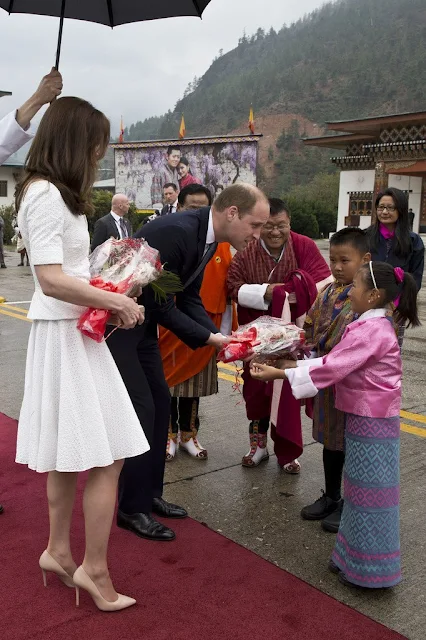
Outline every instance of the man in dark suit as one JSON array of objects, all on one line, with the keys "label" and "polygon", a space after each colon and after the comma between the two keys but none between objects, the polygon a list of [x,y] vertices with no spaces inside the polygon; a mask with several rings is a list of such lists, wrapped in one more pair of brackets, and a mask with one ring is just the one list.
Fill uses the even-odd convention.
[{"label": "man in dark suit", "polygon": [[111,204],[111,212],[96,221],[91,246],[92,251],[111,237],[118,239],[123,239],[132,235],[132,229],[129,220],[125,218],[128,212],[130,204],[126,195],[122,194],[115,194],[112,199]]},{"label": "man in dark suit", "polygon": [[269,219],[269,203],[264,194],[252,185],[235,184],[223,191],[211,207],[188,211],[175,215],[160,217],[140,229],[135,236],[145,237],[149,244],[159,250],[162,262],[166,264],[168,270],[178,275],[184,287],[183,291],[161,303],[157,302],[150,287],[145,287],[141,300],[145,307],[146,320],[143,326],[127,331],[115,331],[108,339],[107,343],[119,369],[151,448],[145,455],[126,459],[120,479],[117,525],[133,532],[138,536],[154,540],[173,540],[176,534],[153,518],[152,514],[173,518],[182,518],[188,515],[182,507],[168,503],[162,498],[165,457],[170,411],[170,393],[164,377],[156,326],[160,324],[173,332],[193,350],[209,344],[219,349],[228,341],[220,334],[203,307],[199,293],[205,266],[214,253],[218,242],[229,242],[238,250],[242,250],[254,239],[259,238],[262,226]]},{"label": "man in dark suit", "polygon": [[178,205],[178,198],[179,190],[177,185],[173,183],[166,183],[163,188],[163,198],[164,206],[161,211],[161,215],[167,215],[172,213],[176,213]]}]

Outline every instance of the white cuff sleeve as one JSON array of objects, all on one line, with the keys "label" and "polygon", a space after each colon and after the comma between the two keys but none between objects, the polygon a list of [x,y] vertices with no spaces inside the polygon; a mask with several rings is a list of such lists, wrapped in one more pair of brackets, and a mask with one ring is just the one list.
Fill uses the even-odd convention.
[{"label": "white cuff sleeve", "polygon": [[[312,381],[310,374],[310,368],[323,365],[322,358],[316,358],[318,359],[307,361],[297,361],[302,364],[296,368],[286,369],[285,373],[291,387],[293,395],[296,399],[300,399],[314,397],[318,392],[318,390]],[[309,366],[305,365],[309,362]]]},{"label": "white cuff sleeve", "polygon": [[33,135],[30,131],[24,131],[20,126],[16,120],[16,111],[13,111],[0,120],[0,164],[3,164],[7,159],[27,142],[32,139]]},{"label": "white cuff sleeve", "polygon": [[265,311],[269,309],[269,304],[264,299],[264,297],[268,284],[245,284],[241,286],[238,292],[238,303],[244,307]]},{"label": "white cuff sleeve", "polygon": [[297,361],[297,367],[311,367],[311,368],[315,367],[322,366],[323,362],[323,358],[321,357],[316,357],[316,353],[312,351],[308,359],[300,360]]},{"label": "white cuff sleeve", "polygon": [[230,335],[232,331],[232,313],[233,309],[232,305],[227,305],[225,311],[222,316],[220,328],[219,330],[222,335]]}]

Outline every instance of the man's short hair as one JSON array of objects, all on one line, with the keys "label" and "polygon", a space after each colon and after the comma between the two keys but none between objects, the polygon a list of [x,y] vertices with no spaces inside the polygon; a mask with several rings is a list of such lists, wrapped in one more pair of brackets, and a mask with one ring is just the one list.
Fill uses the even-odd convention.
[{"label": "man's short hair", "polygon": [[261,190],[243,183],[235,183],[230,186],[225,188],[217,197],[214,202],[214,209],[221,212],[230,207],[235,206],[238,208],[240,217],[251,212],[255,206],[257,202],[263,198],[267,201],[266,197]]},{"label": "man's short hair", "polygon": [[181,206],[185,206],[185,200],[187,196],[191,195],[204,194],[208,199],[209,207],[212,203],[212,195],[210,190],[206,186],[198,184],[189,184],[181,190],[178,196],[178,202]]},{"label": "man's short hair", "polygon": [[178,151],[180,154],[180,147],[176,145],[170,145],[167,149],[166,154],[169,155],[174,151]]},{"label": "man's short hair", "polygon": [[170,182],[165,184],[164,183],[163,190],[167,188],[172,188],[176,191],[178,191],[178,188],[176,184]]},{"label": "man's short hair", "polygon": [[275,198],[271,197],[273,198],[268,198],[270,207],[270,215],[273,217],[281,213],[286,213],[289,218],[291,218],[291,215],[287,205],[281,198]]},{"label": "man's short hair", "polygon": [[363,256],[370,251],[368,234],[365,231],[357,227],[347,227],[338,231],[332,235],[329,242],[330,246],[339,246],[348,245],[354,248],[362,256]]}]

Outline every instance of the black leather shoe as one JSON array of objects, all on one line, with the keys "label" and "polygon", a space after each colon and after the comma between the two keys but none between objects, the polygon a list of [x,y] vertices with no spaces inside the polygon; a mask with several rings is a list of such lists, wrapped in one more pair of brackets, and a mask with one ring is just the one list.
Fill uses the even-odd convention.
[{"label": "black leather shoe", "polygon": [[173,530],[166,527],[157,521],[149,514],[139,513],[128,515],[118,511],[117,518],[117,525],[121,528],[131,531],[136,535],[142,538],[158,541],[170,541],[174,540],[176,536]]},{"label": "black leather shoe", "polygon": [[183,508],[177,505],[170,503],[166,501],[162,498],[154,498],[153,500],[152,509],[153,513],[162,517],[179,519],[186,518],[188,515],[187,511]]}]

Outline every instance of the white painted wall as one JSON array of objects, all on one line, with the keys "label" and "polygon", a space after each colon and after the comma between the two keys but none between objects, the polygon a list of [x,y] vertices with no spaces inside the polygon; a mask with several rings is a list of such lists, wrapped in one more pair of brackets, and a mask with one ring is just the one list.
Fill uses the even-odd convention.
[{"label": "white painted wall", "polygon": [[[349,171],[341,171],[340,176],[337,230],[342,229],[345,225],[345,218],[348,214],[349,210],[349,201],[350,199],[349,192],[358,191],[374,191],[374,184],[375,170],[351,170]],[[360,221],[360,227],[363,228],[370,226],[371,216],[361,216]]]},{"label": "white painted wall", "polygon": [[14,203],[14,195],[16,183],[13,174],[19,173],[19,168],[16,167],[0,166],[0,181],[6,180],[8,184],[7,189],[7,197],[0,197],[0,207],[4,206],[8,206]]},{"label": "white painted wall", "polygon": [[411,208],[415,214],[413,229],[416,233],[418,233],[420,221],[421,198],[422,186],[422,177],[404,176],[406,175],[389,174],[389,186],[403,190],[412,191],[409,195],[409,208]]},{"label": "white painted wall", "polygon": [[[374,186],[375,170],[354,170],[352,171],[341,171],[339,193],[337,231],[345,226],[345,218],[348,214],[349,210],[349,192],[354,191],[374,191]],[[409,205],[415,213],[415,218],[413,228],[415,232],[418,232],[420,220],[421,199],[422,187],[422,178],[395,174],[389,174],[388,185],[406,191],[413,191],[409,195]],[[360,216],[360,227],[364,229],[371,225],[371,216]]]}]

